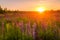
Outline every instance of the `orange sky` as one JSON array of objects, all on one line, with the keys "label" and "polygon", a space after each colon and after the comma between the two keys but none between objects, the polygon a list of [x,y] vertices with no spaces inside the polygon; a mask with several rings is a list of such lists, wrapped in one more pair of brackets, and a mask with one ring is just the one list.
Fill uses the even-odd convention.
[{"label": "orange sky", "polygon": [[43,7],[47,10],[51,10],[52,9],[56,10],[60,9],[60,0],[0,0],[0,4],[4,9],[5,7],[11,10],[15,10],[15,9],[23,11],[34,11],[35,9],[35,8],[39,7]]}]

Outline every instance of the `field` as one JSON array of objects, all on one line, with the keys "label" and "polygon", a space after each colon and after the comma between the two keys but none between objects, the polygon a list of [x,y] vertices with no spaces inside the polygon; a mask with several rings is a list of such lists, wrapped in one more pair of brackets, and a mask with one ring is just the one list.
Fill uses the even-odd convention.
[{"label": "field", "polygon": [[57,11],[50,11],[42,13],[42,14],[38,12],[27,12],[23,11],[21,12],[14,12],[16,13],[12,12],[8,13],[10,12],[5,13],[7,12],[3,13],[5,14],[0,14],[0,40],[60,40],[60,10],[59,12]]}]

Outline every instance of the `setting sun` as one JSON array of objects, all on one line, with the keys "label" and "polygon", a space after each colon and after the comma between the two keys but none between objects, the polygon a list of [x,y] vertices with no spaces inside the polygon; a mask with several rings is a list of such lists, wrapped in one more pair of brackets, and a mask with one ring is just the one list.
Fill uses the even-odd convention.
[{"label": "setting sun", "polygon": [[40,12],[44,12],[45,10],[45,8],[42,7],[35,9]]}]

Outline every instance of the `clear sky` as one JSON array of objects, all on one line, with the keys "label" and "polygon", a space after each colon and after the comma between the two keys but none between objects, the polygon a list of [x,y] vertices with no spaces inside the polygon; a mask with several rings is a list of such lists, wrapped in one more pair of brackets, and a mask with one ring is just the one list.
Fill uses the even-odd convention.
[{"label": "clear sky", "polygon": [[23,11],[34,11],[35,8],[40,7],[45,7],[47,10],[54,9],[54,10],[57,9],[55,10],[60,9],[60,0],[0,0],[0,4],[2,7],[3,8],[7,8],[11,10],[13,10],[17,9]]}]

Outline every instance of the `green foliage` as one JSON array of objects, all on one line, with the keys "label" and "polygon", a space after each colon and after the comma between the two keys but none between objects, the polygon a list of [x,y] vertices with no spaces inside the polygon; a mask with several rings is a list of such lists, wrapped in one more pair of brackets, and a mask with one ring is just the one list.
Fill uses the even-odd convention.
[{"label": "green foliage", "polygon": [[[37,34],[35,34],[35,36],[32,36],[32,29],[33,27],[32,26],[35,23],[35,21],[30,21],[30,20],[29,21],[25,17],[23,20],[22,18],[17,18],[17,21],[16,22],[14,22],[14,25],[12,21],[9,20],[7,20],[3,18],[2,19],[0,19],[0,40],[35,40],[36,37],[36,35],[38,35],[38,38],[40,40],[41,39],[41,40],[60,40],[59,27],[60,27],[60,25],[59,25],[60,23],[59,22],[56,22],[56,26],[55,25],[52,26],[52,24],[48,23],[47,28],[46,30],[43,30],[43,28],[42,29],[41,22],[38,22],[38,23],[36,22],[37,24],[36,24],[37,25],[35,31]],[[27,22],[32,22],[30,24],[31,25],[31,35],[29,35],[26,31],[29,30],[29,29],[26,30],[26,25],[25,25]],[[18,26],[16,25],[17,23],[16,22],[20,22],[23,21],[23,26],[24,26],[24,32],[21,31],[21,26],[18,25]],[[4,24],[2,25],[2,22],[3,22]],[[2,26],[4,27],[2,28]],[[2,29],[4,29],[3,31]],[[1,22],[1,21],[3,21]],[[35,38],[34,38],[35,37]]]}]

